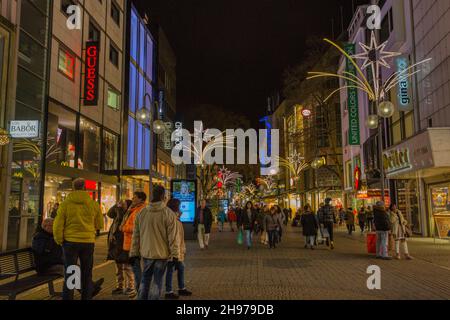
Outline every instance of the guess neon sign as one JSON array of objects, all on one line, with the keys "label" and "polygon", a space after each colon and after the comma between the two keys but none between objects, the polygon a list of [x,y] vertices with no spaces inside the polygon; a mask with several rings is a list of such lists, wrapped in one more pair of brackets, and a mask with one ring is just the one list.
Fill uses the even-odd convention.
[{"label": "guess neon sign", "polygon": [[86,43],[85,76],[84,105],[89,106],[98,106],[98,80],[99,58],[99,42],[94,42],[90,41]]}]

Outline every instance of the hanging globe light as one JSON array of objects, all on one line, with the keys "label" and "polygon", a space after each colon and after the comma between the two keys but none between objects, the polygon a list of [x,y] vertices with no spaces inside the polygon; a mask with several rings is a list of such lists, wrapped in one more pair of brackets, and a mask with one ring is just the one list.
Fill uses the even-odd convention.
[{"label": "hanging globe light", "polygon": [[370,129],[377,129],[379,124],[378,123],[378,116],[376,115],[369,115],[368,119],[367,117],[366,126]]},{"label": "hanging globe light", "polygon": [[153,132],[158,135],[164,133],[165,129],[166,129],[165,124],[162,120],[155,120],[153,124]]},{"label": "hanging globe light", "polygon": [[4,146],[9,144],[10,142],[10,136],[6,130],[0,128],[0,146]]},{"label": "hanging globe light", "polygon": [[378,110],[378,115],[383,118],[389,118],[393,116],[395,111],[395,108],[392,102],[388,101],[384,101],[379,105]]},{"label": "hanging globe light", "polygon": [[136,117],[139,122],[147,124],[150,123],[151,115],[150,111],[144,108],[142,108],[136,112]]}]

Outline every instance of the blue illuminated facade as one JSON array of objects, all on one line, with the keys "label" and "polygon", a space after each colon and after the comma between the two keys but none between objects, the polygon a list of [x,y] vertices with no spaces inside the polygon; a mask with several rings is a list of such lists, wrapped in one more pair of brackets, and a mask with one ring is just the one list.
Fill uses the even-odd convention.
[{"label": "blue illuminated facade", "polygon": [[128,59],[126,59],[127,68],[126,95],[125,99],[127,108],[125,114],[125,124],[124,128],[126,131],[125,137],[126,141],[125,146],[124,169],[132,175],[144,174],[150,167],[150,131],[136,120],[136,112],[144,106],[149,109],[152,107],[150,101],[143,101],[146,93],[151,97],[153,103],[156,92],[156,81],[157,77],[156,68],[156,44],[150,30],[137,11],[133,4],[130,4],[128,28],[129,28],[128,51]]}]

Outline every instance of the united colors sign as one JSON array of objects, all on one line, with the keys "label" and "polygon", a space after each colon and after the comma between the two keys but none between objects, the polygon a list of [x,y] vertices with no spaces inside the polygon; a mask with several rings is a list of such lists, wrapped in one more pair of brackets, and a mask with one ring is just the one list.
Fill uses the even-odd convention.
[{"label": "united colors sign", "polygon": [[84,84],[85,82],[84,91],[84,106],[98,106],[98,90],[99,52],[99,42],[95,41],[96,42],[90,41],[86,43],[86,54],[85,67]]},{"label": "united colors sign", "polygon": [[[357,88],[353,87],[348,87],[348,103],[349,125],[349,135],[348,139],[351,146],[360,146],[360,130],[359,115],[358,96],[358,92]],[[357,77],[357,72],[356,68],[348,58],[346,68],[347,72]],[[345,44],[345,50],[348,55],[352,56],[356,53],[355,44]],[[349,81],[348,86],[353,86]]]}]

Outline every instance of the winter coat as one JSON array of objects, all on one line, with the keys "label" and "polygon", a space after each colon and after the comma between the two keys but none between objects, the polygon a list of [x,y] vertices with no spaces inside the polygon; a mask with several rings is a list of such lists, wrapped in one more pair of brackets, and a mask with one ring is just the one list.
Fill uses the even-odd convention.
[{"label": "winter coat", "polygon": [[400,210],[397,209],[396,211],[390,211],[388,212],[390,220],[392,233],[395,239],[399,239],[400,240],[405,239],[406,229],[406,227],[408,224],[407,220],[404,217]]},{"label": "winter coat", "polygon": [[54,239],[53,235],[47,232],[40,227],[32,239],[32,248],[36,270],[38,274],[45,274],[49,268],[55,265],[64,265],[62,247],[57,244]]},{"label": "winter coat", "polygon": [[218,215],[218,221],[222,223],[224,223],[226,220],[226,215],[224,211],[220,211]]},{"label": "winter coat", "polygon": [[77,243],[95,243],[96,230],[102,230],[104,226],[103,216],[98,203],[91,199],[89,193],[84,191],[73,191],[60,206],[53,225],[53,231],[55,242],[60,245],[65,241]]},{"label": "winter coat", "polygon": [[336,223],[335,209],[330,205],[325,205],[318,210],[318,217],[320,224],[331,223]]},{"label": "winter coat", "polygon": [[259,230],[257,231],[261,231],[261,232],[265,230],[265,225],[264,223],[265,217],[267,214],[263,211],[262,210],[257,213],[256,219],[258,226]]},{"label": "winter coat", "polygon": [[145,205],[146,204],[142,203],[135,206],[131,206],[126,213],[124,218],[120,227],[120,231],[124,232],[123,233],[124,240],[123,241],[123,250],[129,252],[131,247],[132,238],[134,230],[136,217],[138,216],[141,211],[145,208]]},{"label": "winter coat", "polygon": [[238,227],[242,226],[244,230],[248,230],[252,231],[254,230],[257,219],[257,212],[255,209],[251,209],[251,211],[250,218],[247,211],[247,209],[243,209],[240,211],[240,215],[238,218]]},{"label": "winter coat", "polygon": [[277,215],[267,214],[265,217],[264,223],[265,229],[268,233],[268,231],[273,231],[281,228],[282,223]]},{"label": "winter coat", "polygon": [[365,224],[366,220],[366,213],[361,211],[358,214],[358,221],[360,225],[363,224]]},{"label": "winter coat", "polygon": [[180,257],[179,224],[175,213],[162,202],[152,203],[141,211],[136,217],[134,224],[134,231],[132,238],[130,253],[130,257],[141,257],[146,259],[161,260],[167,260]]},{"label": "winter coat", "polygon": [[[213,219],[211,210],[207,207],[206,206],[203,210],[205,231],[206,234],[210,234],[211,232],[211,230]],[[198,207],[195,214],[194,225],[194,230],[198,230],[198,226],[200,222],[200,213],[201,207]]]},{"label": "winter coat", "polygon": [[306,236],[315,236],[317,233],[319,225],[318,226],[318,221],[315,215],[311,212],[305,212],[301,217],[301,223],[303,230],[303,235]]},{"label": "winter coat", "polygon": [[124,235],[122,231],[120,231],[120,225],[122,224],[126,211],[122,208],[115,205],[108,211],[107,216],[111,219],[113,219],[113,222],[110,228],[108,235],[108,253],[107,260],[114,260],[120,263],[126,263],[128,255],[123,249]]},{"label": "winter coat", "polygon": [[233,210],[229,210],[227,216],[228,221],[231,222],[236,222],[237,220],[236,214]]},{"label": "winter coat", "polygon": [[391,229],[390,222],[390,218],[384,207],[380,207],[374,206],[373,210],[374,216],[374,223],[376,231],[390,231]]},{"label": "winter coat", "polygon": [[347,210],[346,213],[345,220],[347,225],[354,225],[355,223],[355,218],[354,214],[352,210]]}]

